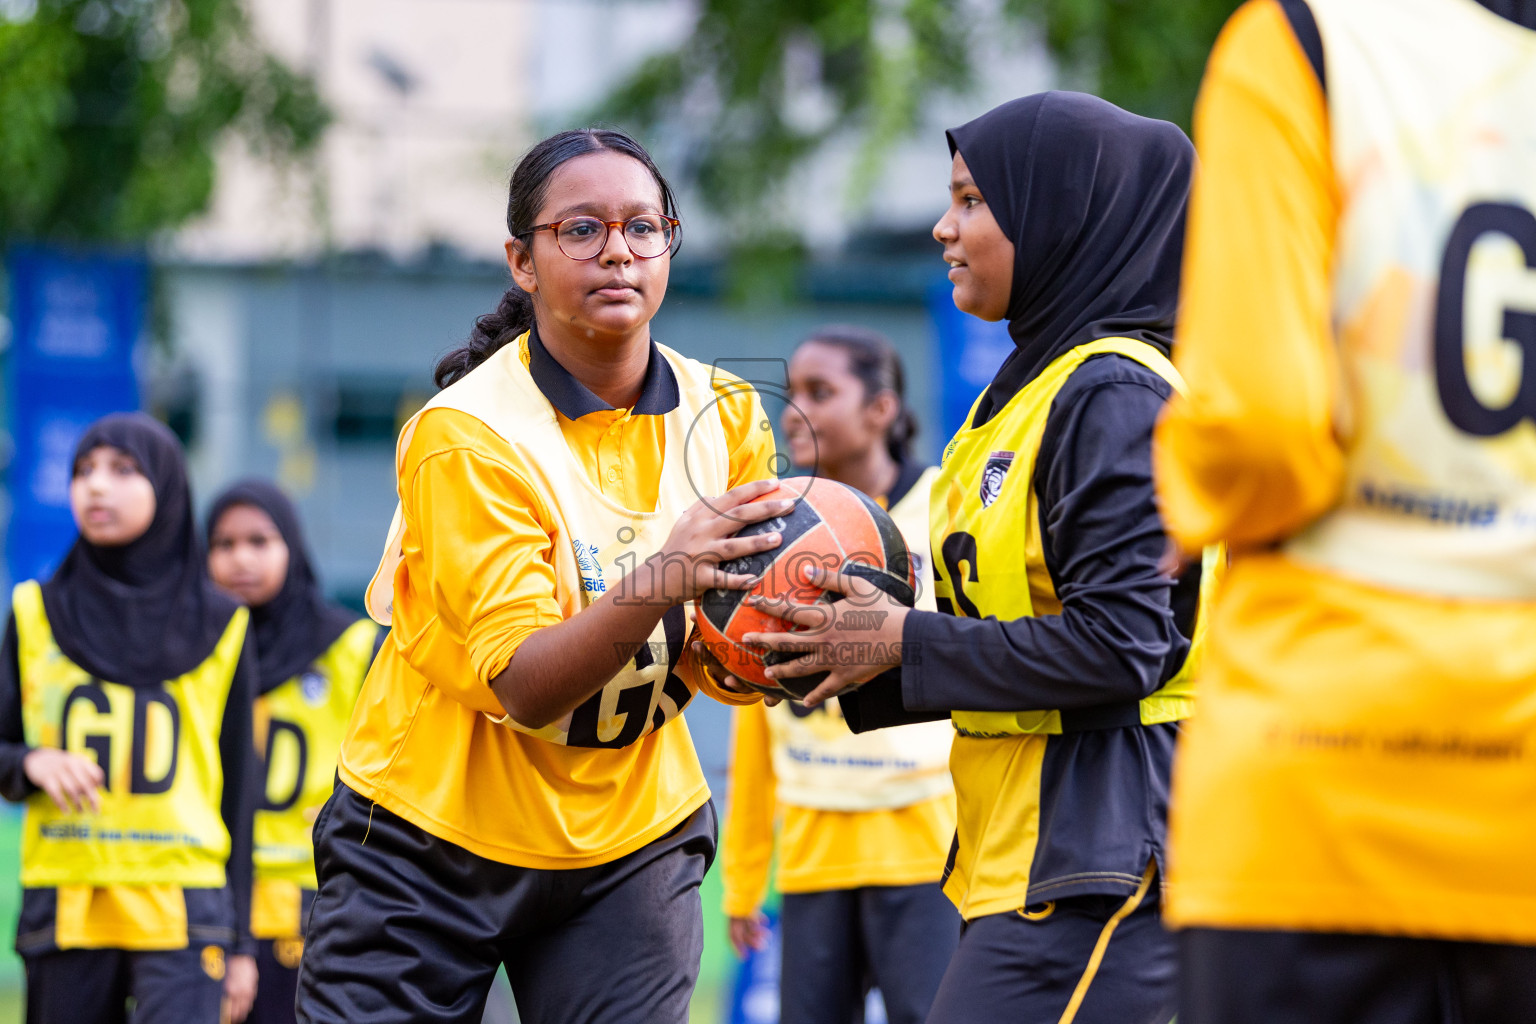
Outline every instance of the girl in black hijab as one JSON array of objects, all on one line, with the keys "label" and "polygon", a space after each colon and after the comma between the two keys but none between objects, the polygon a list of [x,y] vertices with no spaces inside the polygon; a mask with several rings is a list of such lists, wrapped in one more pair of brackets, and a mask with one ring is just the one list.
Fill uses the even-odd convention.
[{"label": "girl in black hijab", "polygon": [[[298,675],[315,661],[362,616],[328,600],[316,576],[297,512],[289,498],[278,487],[264,480],[248,479],[230,486],[216,498],[207,516],[211,574],[216,584],[251,607],[251,625],[256,638],[260,670],[259,692],[263,694]],[[272,578],[278,589],[249,590],[245,581],[256,581],[256,573],[237,561],[237,549],[268,549],[285,567]],[[244,531],[218,529],[232,508],[246,510],[255,514]]]},{"label": "girl in black hijab", "polygon": [[216,498],[208,514],[209,572],[216,584],[248,605],[259,658],[256,732],[266,771],[255,823],[255,881],[251,930],[257,942],[261,984],[251,1016],[252,1024],[287,1024],[294,1021],[298,968],[303,948],[302,924],[316,887],[310,827],[333,788],[337,753],[350,713],[384,632],[378,625],[329,601],[318,582],[294,504],[275,486],[260,479],[234,483]]},{"label": "girl in black hijab", "polygon": [[76,448],[69,500],[81,534],[49,581],[17,585],[0,657],[0,794],[27,804],[22,853],[23,900],[16,947],[26,961],[28,1021],[83,1023],[122,1020],[130,996],[143,1019],[206,1024],[245,1017],[255,992],[256,974],[248,932],[255,766],[251,718],[256,661],[244,610],[216,590],[206,576],[180,444],[166,426],[137,413],[111,415],[90,426]]},{"label": "girl in black hijab", "polygon": [[769,648],[811,650],[811,658],[780,665],[772,674],[795,677],[826,666],[828,652],[872,650],[877,664],[838,664],[807,704],[882,676],[871,687],[842,694],[844,713],[855,731],[927,717],[951,717],[957,733],[951,758],[960,814],[945,889],[968,923],[929,1017],[930,1024],[990,1021],[1165,1024],[1174,1012],[1176,958],[1158,915],[1169,773],[1179,721],[1193,708],[1188,666],[1200,593],[1199,573],[1177,583],[1158,567],[1167,543],[1152,491],[1151,435],[1161,407],[1180,381],[1166,358],[1171,346],[1192,147],[1176,126],[1135,116],[1094,97],[1056,91],[1009,102],[948,134],[953,161],[950,208],[936,226],[959,308],[986,320],[1006,319],[1016,346],[948,446],[930,501],[937,612],[908,611],[853,578],[829,574],[822,585],[858,599],[824,607],[777,607],[792,624],[827,628],[813,645],[787,634],[749,635]]}]

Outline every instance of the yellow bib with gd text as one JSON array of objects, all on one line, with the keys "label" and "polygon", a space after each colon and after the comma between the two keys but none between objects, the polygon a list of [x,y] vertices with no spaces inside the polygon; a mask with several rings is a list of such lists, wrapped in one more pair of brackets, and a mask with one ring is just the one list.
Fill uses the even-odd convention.
[{"label": "yellow bib with gd text", "polygon": [[23,828],[21,882],[24,887],[94,886],[174,884],[186,887],[223,887],[231,842],[221,815],[223,771],[219,742],[228,696],[246,635],[248,611],[237,610],[210,657],[188,673],[154,687],[132,687],[96,679],[65,656],[54,640],[37,581],[27,581],[13,589],[25,739],[29,747],[53,747],[92,757],[105,772],[100,813],[64,813],[39,791],[28,798]]},{"label": "yellow bib with gd text", "polygon": [[1441,0],[1313,0],[1325,56],[1331,155],[1341,202],[1332,272],[1332,318],[1346,397],[1335,418],[1346,456],[1347,484],[1339,504],[1284,544],[1289,557],[1340,576],[1410,593],[1483,600],[1536,601],[1536,33],[1472,3]]},{"label": "yellow bib with gd text", "polygon": [[352,709],[370,664],[380,627],[366,618],[351,625],[306,671],[276,687],[256,700],[255,735],[257,749],[264,752],[264,787],[254,822],[254,865],[256,882],[281,881],[316,889],[311,829],[319,810],[333,791],[338,750],[345,736]]}]

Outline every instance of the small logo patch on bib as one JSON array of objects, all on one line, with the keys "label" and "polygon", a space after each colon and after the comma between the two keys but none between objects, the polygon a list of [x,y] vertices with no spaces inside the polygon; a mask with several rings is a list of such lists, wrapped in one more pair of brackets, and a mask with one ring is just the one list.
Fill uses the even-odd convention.
[{"label": "small logo patch on bib", "polygon": [[300,937],[293,938],[281,938],[274,941],[273,947],[274,957],[282,967],[289,969],[297,969],[300,965],[304,948],[304,940]]},{"label": "small logo patch on bib", "polygon": [[983,507],[989,507],[999,496],[1006,476],[1015,457],[1015,453],[1011,451],[995,451],[990,454],[982,472],[979,493],[980,499]]},{"label": "small logo patch on bib", "polygon": [[572,547],[582,579],[583,591],[600,594],[606,591],[602,568],[598,558],[598,545],[588,544],[578,540],[572,540]]},{"label": "small logo patch on bib", "polygon": [[306,703],[312,706],[318,706],[324,703],[328,695],[329,689],[329,681],[326,676],[319,672],[312,670],[302,674],[299,681],[301,694]]}]

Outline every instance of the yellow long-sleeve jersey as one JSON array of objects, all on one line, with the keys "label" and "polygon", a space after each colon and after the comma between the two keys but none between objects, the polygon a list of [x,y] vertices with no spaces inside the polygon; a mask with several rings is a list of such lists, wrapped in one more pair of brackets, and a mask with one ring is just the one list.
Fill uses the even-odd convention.
[{"label": "yellow long-sleeve jersey", "polygon": [[670,608],[649,640],[609,684],[560,721],[534,731],[509,720],[489,685],[531,633],[581,612],[660,546],[681,513],[699,497],[768,476],[774,443],[754,390],[657,345],[634,408],[610,409],[558,363],[532,334],[526,334],[441,394],[406,427],[398,452],[400,511],[370,597],[370,612],[393,627],[365,682],[337,762],[341,782],[433,835],[494,861],[539,869],[574,869],[609,863],[666,834],[708,800],[708,789],[681,711],[699,689],[728,704],[756,700],[716,687],[687,651],[687,609]]},{"label": "yellow long-sleeve jersey", "polygon": [[1169,532],[1188,550],[1226,540],[1233,559],[1210,629],[1200,712],[1189,725],[1175,770],[1168,918],[1174,925],[1383,933],[1536,943],[1536,814],[1536,642],[1536,427],[1526,390],[1534,372],[1505,339],[1527,338],[1536,233],[1536,35],[1471,3],[1425,0],[1288,3],[1254,0],[1235,14],[1212,53],[1195,118],[1201,161],[1190,212],[1177,362],[1191,390],[1171,404],[1156,435],[1155,468]]}]

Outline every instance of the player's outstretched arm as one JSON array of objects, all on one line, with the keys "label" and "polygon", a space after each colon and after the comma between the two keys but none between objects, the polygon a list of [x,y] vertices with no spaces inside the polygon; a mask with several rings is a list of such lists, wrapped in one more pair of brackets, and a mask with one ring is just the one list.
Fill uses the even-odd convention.
[{"label": "player's outstretched arm", "polygon": [[492,691],[513,720],[530,729],[542,728],[562,718],[603,687],[647,639],[667,609],[693,599],[710,588],[747,589],[756,582],[752,577],[724,572],[719,563],[775,548],[781,540],[777,532],[740,538],[730,536],[746,524],[766,520],[789,510],[791,501],[756,501],[777,487],[777,481],[760,481],[736,487],[721,497],[696,503],[678,519],[662,548],[624,578],[623,582],[576,616],[538,630],[523,641],[505,668],[491,680]]}]

